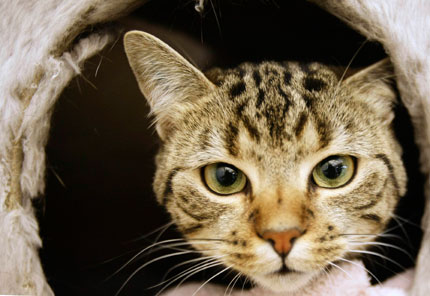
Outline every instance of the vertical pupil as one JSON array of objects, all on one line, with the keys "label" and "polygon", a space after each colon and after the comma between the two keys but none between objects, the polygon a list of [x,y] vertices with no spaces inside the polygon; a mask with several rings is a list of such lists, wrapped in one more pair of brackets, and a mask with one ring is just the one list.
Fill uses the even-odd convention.
[{"label": "vertical pupil", "polygon": [[218,165],[216,171],[216,178],[219,183],[225,187],[230,186],[235,183],[238,177],[238,173],[237,170],[224,164],[220,165]]},{"label": "vertical pupil", "polygon": [[321,165],[321,171],[323,172],[324,176],[328,178],[329,179],[335,179],[339,177],[342,173],[346,167],[343,163],[342,159],[341,158],[337,158],[335,159],[331,159],[325,162]]}]

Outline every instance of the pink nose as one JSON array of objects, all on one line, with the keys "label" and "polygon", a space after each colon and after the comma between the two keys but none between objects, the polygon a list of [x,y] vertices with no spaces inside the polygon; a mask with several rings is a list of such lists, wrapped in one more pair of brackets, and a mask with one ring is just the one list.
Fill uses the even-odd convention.
[{"label": "pink nose", "polygon": [[278,254],[282,256],[284,256],[288,254],[291,249],[295,239],[301,236],[301,232],[294,228],[284,231],[280,232],[270,231],[265,231],[262,236],[264,239],[272,243],[273,247]]}]

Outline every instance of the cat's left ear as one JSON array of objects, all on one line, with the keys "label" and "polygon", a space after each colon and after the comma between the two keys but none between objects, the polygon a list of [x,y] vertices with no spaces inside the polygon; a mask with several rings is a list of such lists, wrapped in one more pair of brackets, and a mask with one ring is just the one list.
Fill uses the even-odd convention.
[{"label": "cat's left ear", "polygon": [[343,81],[342,84],[347,88],[352,90],[353,98],[362,101],[371,107],[379,116],[383,124],[390,124],[394,118],[393,107],[395,104],[397,99],[397,95],[394,89],[394,70],[390,60],[387,58],[357,72]]},{"label": "cat's left ear", "polygon": [[178,119],[175,117],[186,104],[204,96],[216,88],[201,72],[169,46],[157,38],[147,33],[140,31],[130,31],[125,35],[124,40],[125,51],[132,69],[137,80],[140,89],[151,107],[151,111],[155,116],[157,132],[162,139],[166,138],[169,132],[175,129],[175,121]]}]

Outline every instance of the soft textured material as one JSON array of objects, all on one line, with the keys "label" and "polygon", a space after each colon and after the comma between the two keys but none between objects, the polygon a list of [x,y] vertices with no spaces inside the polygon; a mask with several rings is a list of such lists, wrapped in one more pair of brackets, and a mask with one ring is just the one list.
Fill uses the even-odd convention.
[{"label": "soft textured material", "polygon": [[[47,140],[52,106],[64,88],[74,76],[78,75],[85,59],[101,50],[111,39],[107,31],[94,32],[84,39],[74,40],[89,25],[106,22],[130,10],[137,4],[141,4],[146,1],[125,0],[15,0],[11,1],[0,1],[0,66],[0,269],[0,294],[16,294],[49,295],[53,294],[46,281],[38,256],[38,250],[41,246],[37,225],[31,204],[31,199],[40,195],[44,189],[45,161],[44,148]],[[401,96],[412,117],[421,153],[422,170],[428,178],[430,167],[430,137],[428,129],[430,125],[430,61],[428,57],[430,53],[430,1],[424,0],[405,1],[401,0],[313,0],[318,4],[345,21],[366,36],[382,43],[394,64]],[[426,214],[423,219],[424,241],[420,252],[411,295],[426,295],[430,289],[430,265],[426,264],[430,254],[430,203],[427,203]],[[430,195],[428,179],[425,194]],[[205,3],[198,0],[199,8]]]},{"label": "soft textured material", "polygon": [[404,272],[381,284],[373,286],[370,285],[370,279],[362,263],[356,260],[355,262],[342,264],[332,270],[329,274],[327,273],[316,279],[302,290],[296,292],[274,293],[258,287],[252,289],[243,291],[239,285],[235,290],[231,291],[225,287],[218,286],[211,284],[202,285],[202,283],[192,283],[172,288],[168,291],[162,294],[162,296],[221,296],[225,295],[240,296],[346,296],[406,296],[414,274],[412,270]]},{"label": "soft textured material", "polygon": [[52,0],[18,0],[0,2],[0,42],[2,46],[0,52],[0,230],[0,294],[53,295],[46,281],[38,256],[38,250],[41,246],[41,241],[38,235],[38,225],[35,219],[30,199],[39,196],[44,191],[45,159],[45,146],[48,135],[52,106],[64,88],[74,76],[78,75],[85,60],[99,51],[112,40],[112,35],[107,31],[94,32],[84,39],[74,41],[77,35],[81,33],[87,26],[111,19],[125,12],[138,2],[134,0],[76,0],[72,1]]}]

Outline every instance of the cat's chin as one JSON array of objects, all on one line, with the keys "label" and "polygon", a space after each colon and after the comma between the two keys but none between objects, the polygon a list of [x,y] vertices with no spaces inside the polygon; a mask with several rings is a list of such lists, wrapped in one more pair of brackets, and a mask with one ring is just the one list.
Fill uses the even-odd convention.
[{"label": "cat's chin", "polygon": [[254,275],[253,278],[258,285],[263,288],[277,293],[284,292],[293,292],[299,290],[308,284],[311,280],[315,278],[318,273],[316,272],[303,273],[301,272],[290,272],[285,274],[279,273],[274,273],[263,275]]}]

